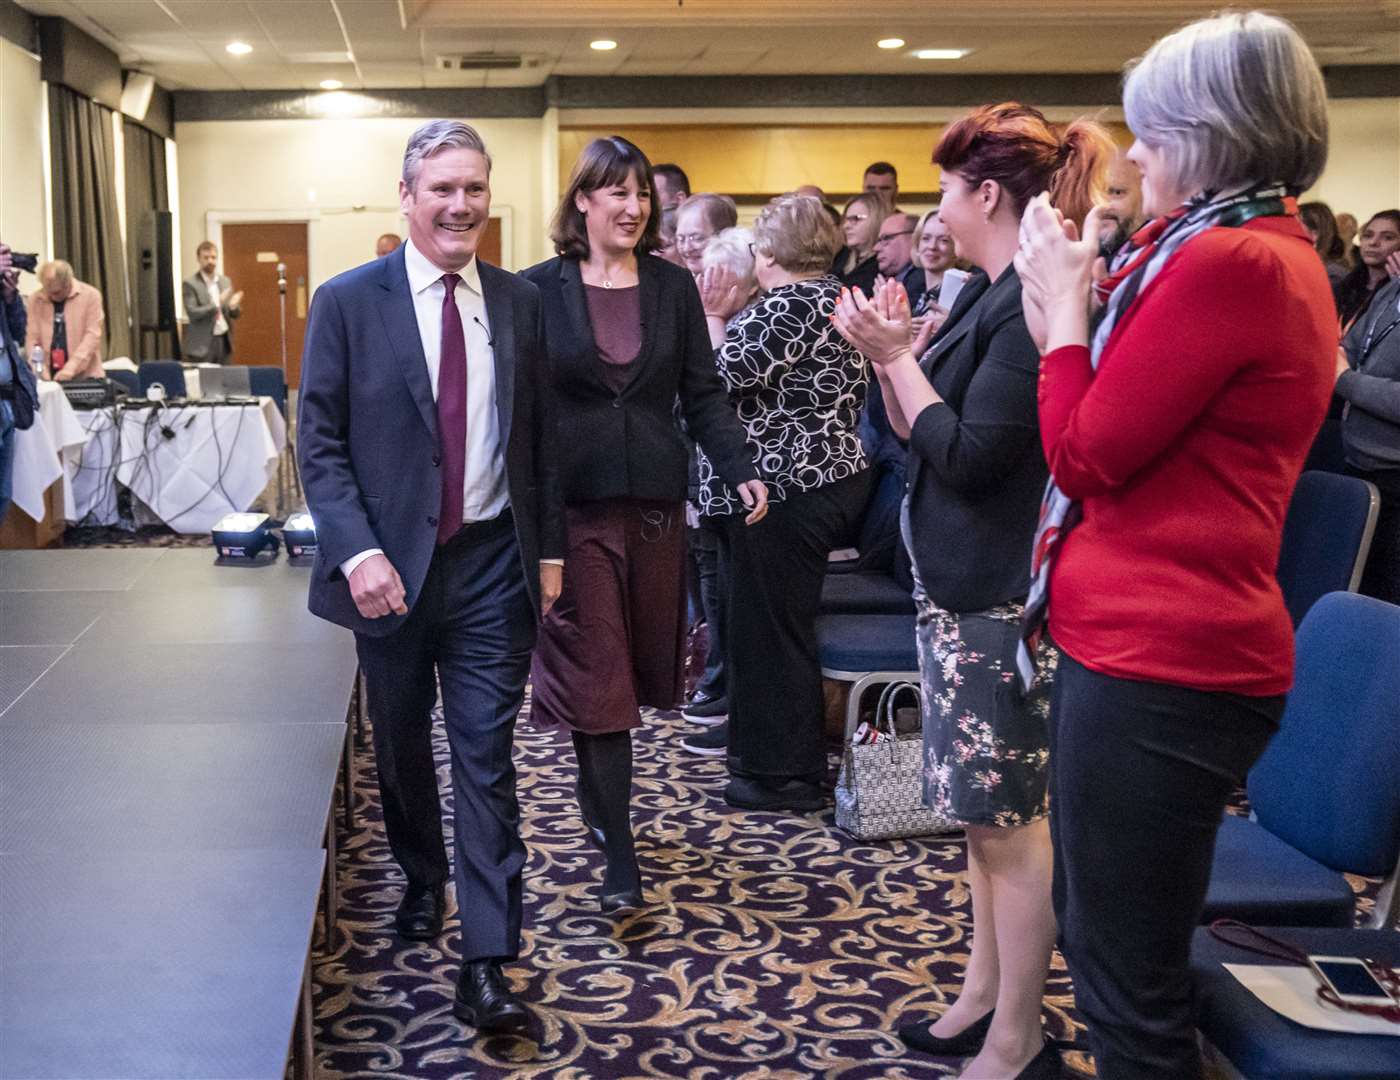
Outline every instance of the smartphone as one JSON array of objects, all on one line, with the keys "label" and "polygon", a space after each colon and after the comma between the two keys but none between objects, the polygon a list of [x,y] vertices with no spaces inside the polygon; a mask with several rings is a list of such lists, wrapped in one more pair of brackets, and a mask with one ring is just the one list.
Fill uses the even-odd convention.
[{"label": "smartphone", "polygon": [[1366,963],[1354,957],[1309,955],[1308,963],[1318,977],[1335,992],[1340,1000],[1349,1004],[1380,1005],[1392,1004],[1394,1000],[1388,991],[1377,980]]},{"label": "smartphone", "polygon": [[937,304],[949,312],[955,303],[960,292],[970,277],[970,273],[955,269],[950,269],[944,272]]}]

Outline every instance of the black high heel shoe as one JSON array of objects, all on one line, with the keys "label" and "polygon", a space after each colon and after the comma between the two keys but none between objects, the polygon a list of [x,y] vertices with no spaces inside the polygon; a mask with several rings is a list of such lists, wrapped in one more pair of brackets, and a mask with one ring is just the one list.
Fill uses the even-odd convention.
[{"label": "black high heel shoe", "polygon": [[898,1030],[898,1036],[905,1045],[913,1049],[938,1057],[960,1057],[973,1055],[980,1051],[990,1029],[994,1014],[992,1010],[960,1032],[950,1037],[940,1038],[931,1033],[930,1028],[937,1018],[903,1024]]}]

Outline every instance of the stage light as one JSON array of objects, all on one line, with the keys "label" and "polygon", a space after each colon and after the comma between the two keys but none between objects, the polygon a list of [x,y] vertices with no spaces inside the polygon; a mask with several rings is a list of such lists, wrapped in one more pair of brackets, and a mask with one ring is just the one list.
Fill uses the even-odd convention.
[{"label": "stage light", "polygon": [[237,512],[225,515],[215,523],[211,531],[212,542],[216,549],[219,560],[249,560],[256,559],[270,548],[270,557],[275,559],[279,546],[278,540],[271,530],[271,520],[268,514],[252,512]]},{"label": "stage light", "polygon": [[890,50],[902,48],[905,44],[905,39],[897,37],[890,37],[882,39],[877,42],[877,47],[886,50]]},{"label": "stage light", "polygon": [[915,58],[922,60],[959,60],[970,54],[974,50],[968,49],[944,48],[918,49],[913,54]]},{"label": "stage light", "polygon": [[617,48],[617,41],[610,39],[598,39],[590,42],[590,48],[596,51],[610,51]]},{"label": "stage light", "polygon": [[253,47],[248,43],[241,41],[232,41],[226,45],[226,52],[232,55],[241,56],[249,54],[253,51]]},{"label": "stage light", "polygon": [[333,91],[342,89],[344,85],[342,81],[335,79],[325,79],[318,84],[322,90]]},{"label": "stage light", "polygon": [[290,515],[282,529],[282,538],[289,559],[313,558],[319,549],[314,522],[310,514],[304,510]]}]

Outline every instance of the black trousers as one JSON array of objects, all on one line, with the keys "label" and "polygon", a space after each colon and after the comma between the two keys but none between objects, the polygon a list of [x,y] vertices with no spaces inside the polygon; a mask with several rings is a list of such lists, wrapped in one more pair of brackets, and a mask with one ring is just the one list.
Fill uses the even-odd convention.
[{"label": "black trousers", "polygon": [[434,886],[449,876],[431,735],[436,671],[441,683],[446,731],[451,754],[455,880],[464,961],[489,958],[511,959],[518,955],[521,918],[521,874],[526,854],[520,835],[512,750],[514,726],[522,701],[537,629],[510,515],[492,522],[470,526],[436,551],[417,601],[401,627],[385,637],[356,634],[358,656],[367,681],[377,767],[388,843],[409,881]]},{"label": "black trousers", "polygon": [[729,565],[729,592],[724,631],[730,701],[728,717],[728,764],[731,775],[773,781],[800,779],[821,783],[826,774],[821,677],[816,626],[829,551],[849,544],[857,529],[870,492],[871,475],[868,470],[771,504],[765,519],[747,527],[741,514],[724,518],[723,553]]},{"label": "black trousers", "polygon": [[1189,941],[1201,917],[1223,808],[1278,726],[1284,697],[1255,698],[1110,677],[1091,670],[1063,654],[1055,676],[1051,710],[1051,826],[1054,848],[1054,905],[1078,1006],[1086,1019],[1099,1077],[1188,1080],[1201,1076],[1189,971]]},{"label": "black trousers", "polygon": [[1389,470],[1382,472],[1361,470],[1348,466],[1347,473],[1375,483],[1380,491],[1380,508],[1372,541],[1359,590],[1362,594],[1400,605],[1400,470]]},{"label": "black trousers", "polygon": [[724,663],[724,629],[727,601],[728,569],[721,548],[721,527],[716,518],[704,517],[697,528],[687,530],[689,554],[697,576],[701,607],[707,627],[707,647],[704,670],[696,684],[696,692],[710,698],[723,697],[727,692],[727,676]]}]

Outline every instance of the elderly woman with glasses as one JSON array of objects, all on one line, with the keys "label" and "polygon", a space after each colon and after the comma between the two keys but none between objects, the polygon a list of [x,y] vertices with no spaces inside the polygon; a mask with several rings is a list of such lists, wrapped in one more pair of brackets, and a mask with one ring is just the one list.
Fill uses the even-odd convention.
[{"label": "elderly woman with glasses", "polygon": [[1256,11],[1203,19],[1160,40],[1131,68],[1124,87],[1124,116],[1136,139],[1127,156],[1140,169],[1147,224],[1115,255],[1107,277],[1096,282],[1097,222],[1073,230],[1040,198],[1026,209],[1017,259],[1028,325],[1042,350],[1039,396],[1040,431],[1051,476],[1037,533],[1025,630],[1029,642],[1047,629],[1061,652],[1051,713],[1055,902],[1064,949],[1101,1078],[1201,1077],[1202,1067],[1193,1021],[1189,943],[1202,914],[1223,809],[1277,728],[1294,672],[1293,627],[1275,575],[1286,511],[1333,385],[1338,328],[1324,268],[1298,218],[1296,196],[1316,183],[1327,157],[1328,108],[1323,79],[1306,43],[1288,22]]},{"label": "elderly woman with glasses", "polygon": [[730,805],[750,809],[813,811],[824,805],[826,767],[821,676],[817,653],[816,620],[829,551],[846,545],[858,526],[869,493],[870,473],[857,430],[870,370],[863,356],[836,333],[829,322],[842,286],[828,271],[841,238],[820,202],[810,196],[784,195],[767,204],[754,224],[755,274],[763,295],[727,327],[743,300],[742,289],[717,268],[702,277],[702,298],[719,371],[755,451],[755,463],[770,492],[768,517],[751,527],[744,526],[741,506],[705,453],[700,460],[701,512],[722,519],[722,545],[731,570],[725,643],[730,695],[728,722],[684,743],[696,752],[726,752],[731,778],[724,795]]}]

